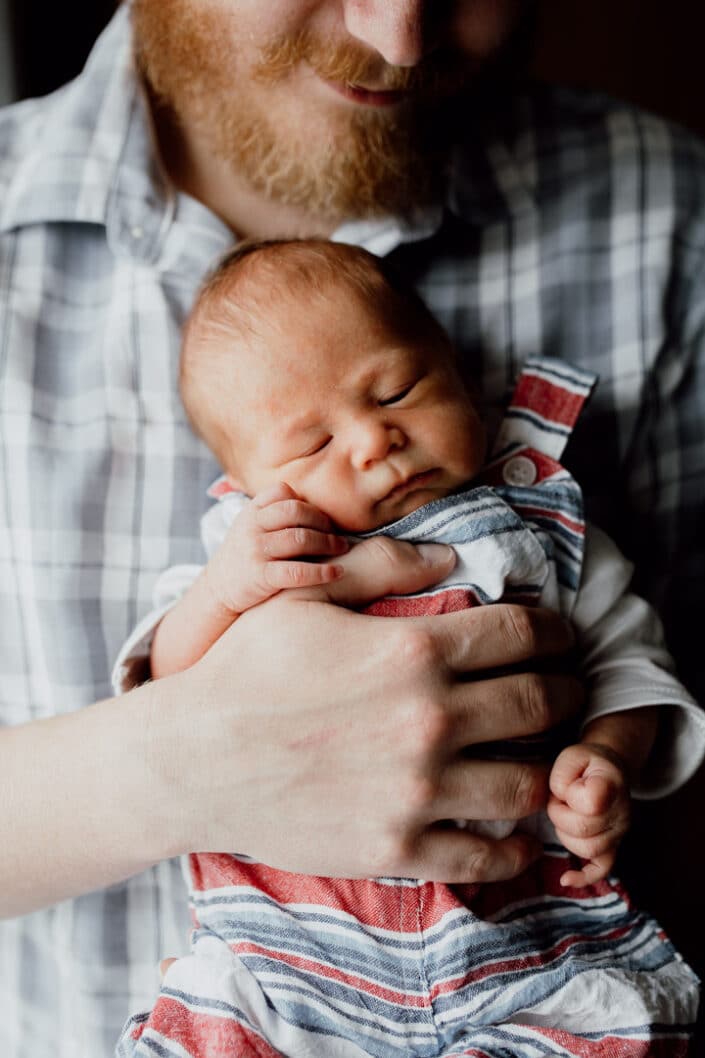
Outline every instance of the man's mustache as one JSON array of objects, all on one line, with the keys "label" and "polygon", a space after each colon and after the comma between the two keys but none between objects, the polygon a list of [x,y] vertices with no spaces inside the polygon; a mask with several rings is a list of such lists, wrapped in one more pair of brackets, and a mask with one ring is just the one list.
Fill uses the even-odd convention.
[{"label": "man's mustache", "polygon": [[305,63],[323,80],[404,93],[421,100],[429,100],[454,94],[468,82],[477,65],[471,58],[448,49],[438,50],[425,57],[414,67],[400,67],[387,64],[379,57],[348,41],[333,45],[323,43],[308,32],[302,32],[294,36],[274,41],[263,50],[261,59],[254,69],[254,77],[261,82],[273,82],[279,80],[299,64]]}]

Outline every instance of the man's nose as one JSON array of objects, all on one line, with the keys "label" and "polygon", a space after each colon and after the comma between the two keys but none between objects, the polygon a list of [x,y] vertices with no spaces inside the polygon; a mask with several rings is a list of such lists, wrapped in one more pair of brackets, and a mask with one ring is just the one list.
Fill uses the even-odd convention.
[{"label": "man's nose", "polygon": [[423,26],[424,10],[427,0],[344,0],[344,15],[346,30],[353,36],[381,55],[388,64],[398,66],[414,66],[421,60],[425,50]]},{"label": "man's nose", "polygon": [[366,470],[387,457],[390,452],[404,447],[406,440],[404,433],[398,427],[380,422],[369,422],[357,427],[352,447],[352,460],[355,467],[360,470]]}]

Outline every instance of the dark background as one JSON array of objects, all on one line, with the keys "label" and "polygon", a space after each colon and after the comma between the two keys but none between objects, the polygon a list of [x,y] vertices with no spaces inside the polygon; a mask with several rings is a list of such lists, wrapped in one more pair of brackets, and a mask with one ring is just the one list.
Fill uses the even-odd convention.
[{"label": "dark background", "polygon": [[[549,81],[594,88],[624,97],[683,123],[705,137],[705,0],[539,0],[539,32],[533,66],[535,74]],[[697,778],[676,795],[639,813],[620,867],[637,901],[653,911],[692,964],[705,976],[705,844],[702,819],[705,814],[705,768]],[[9,0],[17,96],[42,95],[78,73],[90,46],[116,6],[114,0]],[[702,1031],[693,1054],[705,1056],[705,1035]],[[638,847],[638,870],[630,848]]]},{"label": "dark background", "polygon": [[[594,87],[632,100],[682,122],[705,136],[705,2],[698,0],[539,0],[540,30],[534,67],[540,77],[569,84]],[[15,54],[15,83],[19,97],[45,94],[78,72],[93,41],[110,16],[116,0],[8,0]]]}]

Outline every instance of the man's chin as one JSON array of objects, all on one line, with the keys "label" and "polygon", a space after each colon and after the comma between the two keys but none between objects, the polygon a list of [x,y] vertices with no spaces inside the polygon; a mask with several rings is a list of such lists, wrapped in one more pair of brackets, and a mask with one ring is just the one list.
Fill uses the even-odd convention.
[{"label": "man's chin", "polygon": [[244,179],[254,191],[279,204],[300,210],[332,223],[347,219],[388,215],[405,215],[437,199],[443,186],[447,149],[437,144],[430,148],[423,137],[389,118],[357,120],[354,115],[341,122],[321,123],[305,140],[291,135],[289,130],[265,122],[239,124],[227,139],[221,139],[217,152],[239,178]]}]

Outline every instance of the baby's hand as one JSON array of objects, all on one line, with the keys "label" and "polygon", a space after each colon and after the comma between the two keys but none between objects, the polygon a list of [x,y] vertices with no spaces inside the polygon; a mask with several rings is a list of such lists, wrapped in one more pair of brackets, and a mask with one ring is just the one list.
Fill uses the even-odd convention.
[{"label": "baby's hand", "polygon": [[625,765],[613,750],[598,744],[582,743],[568,747],[560,753],[552,768],[549,779],[551,794],[547,808],[548,814],[556,829],[558,837],[566,849],[585,860],[581,871],[567,870],[560,879],[562,886],[578,887],[592,884],[604,878],[612,868],[619,844],[628,829],[630,817],[630,800]]},{"label": "baby's hand", "polygon": [[343,567],[335,563],[302,561],[304,557],[342,555],[349,549],[345,538],[333,533],[331,520],[319,509],[300,499],[291,487],[282,482],[256,495],[233,523],[223,543],[206,568],[206,574],[219,605],[236,616],[285,589],[323,585],[339,579],[343,574]]}]

